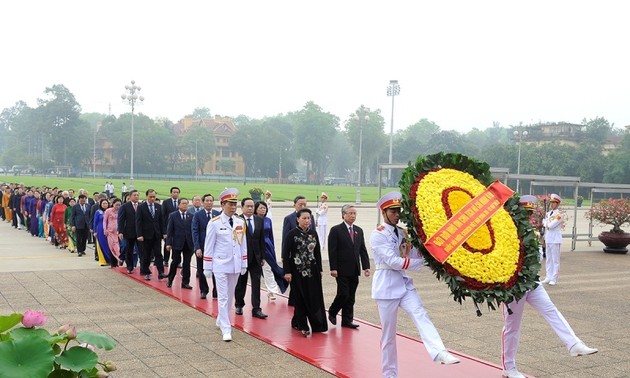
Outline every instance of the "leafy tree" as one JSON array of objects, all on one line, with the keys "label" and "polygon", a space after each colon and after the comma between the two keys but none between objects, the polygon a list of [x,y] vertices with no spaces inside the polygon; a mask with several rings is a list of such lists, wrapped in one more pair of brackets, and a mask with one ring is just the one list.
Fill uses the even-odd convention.
[{"label": "leafy tree", "polygon": [[418,156],[428,154],[429,142],[432,136],[440,131],[440,127],[433,122],[424,118],[403,130],[398,131],[394,137],[393,150],[393,161],[404,163],[411,161],[415,161]]},{"label": "leafy tree", "polygon": [[210,129],[200,125],[196,125],[189,128],[181,139],[181,151],[190,151],[191,155],[197,159],[196,165],[200,170],[202,175],[204,175],[204,167],[207,162],[211,160],[216,149],[215,138],[213,131]]},{"label": "leafy tree", "polygon": [[323,167],[325,164],[325,157],[330,156],[332,145],[328,142],[338,133],[339,121],[338,117],[330,113],[323,111],[320,106],[309,100],[301,110],[291,115],[292,122],[295,127],[294,131],[295,139],[295,148],[298,157],[302,158],[307,164],[307,178],[311,183],[315,177],[321,182],[323,179]]},{"label": "leafy tree", "polygon": [[630,134],[626,134],[623,139],[620,148],[614,151],[609,154],[609,163],[606,168],[604,175],[604,182],[611,183],[621,183],[626,184],[630,183]]},{"label": "leafy tree", "polygon": [[208,107],[196,107],[190,116],[191,118],[196,119],[207,119],[212,118],[210,110]]},{"label": "leafy tree", "polygon": [[377,171],[377,167],[379,155],[387,150],[388,143],[384,131],[385,122],[379,110],[373,111],[362,105],[351,115],[345,124],[345,129],[348,140],[354,151],[358,160],[359,150],[361,146],[361,176],[360,181],[365,183],[365,178],[367,171],[366,167],[371,167],[374,173]]},{"label": "leafy tree", "polygon": [[585,127],[583,133],[583,141],[589,144],[601,147],[606,141],[609,135],[611,135],[613,127],[605,118],[601,117],[597,117],[594,119],[588,120],[583,119],[582,123]]}]

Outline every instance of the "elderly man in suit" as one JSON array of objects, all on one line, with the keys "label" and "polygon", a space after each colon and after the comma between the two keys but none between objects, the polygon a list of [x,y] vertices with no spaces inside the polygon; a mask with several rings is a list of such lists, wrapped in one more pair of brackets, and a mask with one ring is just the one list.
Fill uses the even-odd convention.
[{"label": "elderly man in suit", "polygon": [[218,315],[216,323],[221,330],[223,341],[228,342],[232,340],[231,331],[232,327],[230,322],[229,313],[234,296],[235,288],[239,275],[245,275],[247,271],[248,258],[247,251],[247,243],[245,239],[245,227],[243,219],[235,215],[238,201],[238,190],[234,188],[228,188],[221,193],[220,198],[222,213],[210,221],[207,228],[204,250],[204,273],[206,277],[210,277],[214,271],[216,277],[218,296]]},{"label": "elderly man in suit", "polygon": [[89,216],[89,207],[87,203],[87,197],[84,193],[78,196],[79,202],[72,207],[70,220],[71,230],[75,235],[77,246],[77,251],[78,257],[85,255],[86,244],[90,231]]},{"label": "elderly man in suit", "polygon": [[[164,200],[161,204],[162,217],[166,223],[170,214],[178,210],[179,197],[180,193],[180,189],[176,186],[170,187],[170,192],[171,198]],[[163,255],[163,260],[164,266],[168,266],[168,264],[170,257],[170,251],[166,251],[166,246],[164,246]]]},{"label": "elderly man in suit", "polygon": [[129,201],[125,202],[119,209],[118,214],[118,235],[120,240],[125,239],[125,261],[127,268],[127,273],[132,274],[134,267],[133,256],[135,248],[137,247],[141,258],[142,254],[138,244],[135,221],[139,200],[139,194],[137,190],[134,189],[129,192]]},{"label": "elderly man in suit", "polygon": [[353,312],[356,291],[358,286],[361,269],[366,277],[370,276],[370,263],[365,243],[363,229],[353,224],[356,220],[356,210],[354,206],[346,204],[342,207],[341,211],[343,222],[331,228],[328,239],[328,251],[331,276],[335,278],[337,283],[337,293],[329,309],[329,319],[333,325],[336,325],[336,316],[340,310],[342,314],[342,321],[341,326],[356,329],[360,325],[353,323]]},{"label": "elderly man in suit", "polygon": [[151,280],[150,262],[152,257],[154,258],[156,267],[158,271],[158,279],[167,278],[164,272],[163,258],[160,252],[161,241],[166,238],[166,225],[162,215],[161,206],[156,201],[156,191],[149,188],[146,192],[146,201],[139,205],[136,214],[136,227],[137,239],[140,243],[140,248],[143,249],[141,263],[141,274],[145,274],[145,280]]},{"label": "elderly man in suit", "polygon": [[168,217],[165,247],[172,255],[172,261],[169,270],[167,287],[171,287],[177,272],[178,265],[182,262],[182,277],[181,288],[186,289],[193,289],[190,285],[190,280],[191,270],[190,265],[193,252],[192,227],[192,216],[187,212],[188,208],[188,198],[180,198],[178,206],[178,211],[172,212]]},{"label": "elderly man in suit", "polygon": [[[206,276],[203,273],[203,260],[205,240],[207,228],[207,226],[210,220],[218,216],[221,213],[213,208],[214,197],[210,194],[205,194],[202,198],[203,207],[201,211],[196,212],[192,220],[192,236],[196,258],[197,276],[199,280],[200,294],[201,299],[206,299],[209,292],[209,287]],[[213,288],[212,293],[212,298],[217,298],[217,287],[214,275],[212,275]]]},{"label": "elderly man in suit", "polygon": [[[245,220],[246,235],[248,262],[248,270],[252,280],[251,289],[252,316],[261,319],[267,318],[267,315],[263,313],[260,307],[260,288],[262,273],[264,242],[264,236],[263,232],[264,226],[262,218],[254,214],[254,199],[246,197],[241,202],[242,213],[241,217]],[[237,315],[243,315],[244,300],[248,278],[246,274],[239,277],[235,290],[235,303]]]},{"label": "elderly man in suit", "polygon": [[197,212],[203,210],[203,207],[202,198],[200,195],[196,195],[192,197],[192,202],[189,204],[187,212],[193,217]]}]

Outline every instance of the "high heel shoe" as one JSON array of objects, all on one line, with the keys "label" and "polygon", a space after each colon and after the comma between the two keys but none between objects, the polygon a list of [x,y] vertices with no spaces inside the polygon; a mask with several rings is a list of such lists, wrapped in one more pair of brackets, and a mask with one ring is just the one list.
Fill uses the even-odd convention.
[{"label": "high heel shoe", "polygon": [[273,294],[275,293],[269,292],[268,291],[267,297],[268,295],[268,300],[273,301],[277,300],[276,299],[275,295]]}]

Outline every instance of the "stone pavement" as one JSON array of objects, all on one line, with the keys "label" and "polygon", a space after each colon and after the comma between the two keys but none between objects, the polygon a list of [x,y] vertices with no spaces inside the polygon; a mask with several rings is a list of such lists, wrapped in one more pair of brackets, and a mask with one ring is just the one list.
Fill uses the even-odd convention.
[{"label": "stone pavement", "polygon": [[[112,376],[119,377],[286,377],[292,376],[322,377],[331,375],[235,329],[233,343],[223,343],[215,328],[213,319],[179,302],[97,264],[88,254],[84,258],[54,248],[41,239],[34,238],[3,223],[0,227],[0,314],[29,309],[45,311],[49,317],[48,327],[52,330],[65,323],[75,324],[79,329],[107,333],[119,342],[115,350],[101,353],[102,359],[113,359],[119,368]],[[603,254],[600,243],[579,242],[575,252],[569,252],[570,241],[565,238],[559,285],[547,288],[550,296],[579,336],[590,346],[599,348],[600,354],[573,359],[542,318],[529,308],[525,313],[520,347],[517,359],[520,370],[534,377],[630,377],[630,329],[626,322],[630,312],[630,256]],[[428,269],[412,275],[423,301],[448,348],[500,365],[501,314],[484,309],[484,315],[478,319],[472,303],[457,304],[453,302],[445,285],[434,278]],[[357,294],[356,317],[378,324],[378,316],[374,302],[370,297],[370,279],[362,278]],[[376,223],[376,213],[370,204],[359,208],[359,224],[368,234]],[[290,204],[274,204],[275,235],[281,235],[282,217],[291,211]],[[416,329],[407,316],[400,313],[398,331],[417,338]],[[326,304],[330,305],[335,293],[335,282],[325,271],[324,286]],[[340,221],[338,205],[332,204],[330,225]],[[578,213],[578,232],[585,232],[583,213]],[[288,326],[268,319],[269,326]]]}]

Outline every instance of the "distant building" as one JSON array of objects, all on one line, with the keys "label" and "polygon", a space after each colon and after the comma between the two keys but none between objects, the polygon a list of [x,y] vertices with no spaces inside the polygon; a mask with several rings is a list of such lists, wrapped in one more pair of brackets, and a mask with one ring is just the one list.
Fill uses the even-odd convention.
[{"label": "distant building", "polygon": [[195,119],[191,117],[186,117],[173,126],[176,133],[184,133],[190,128],[194,126],[200,126],[208,128],[212,130],[214,134],[216,147],[214,155],[211,160],[205,163],[203,170],[205,174],[223,174],[220,168],[220,162],[226,160],[234,162],[234,171],[230,173],[236,176],[243,176],[245,171],[245,166],[242,156],[230,148],[229,141],[236,131],[236,127],[232,119],[228,117],[221,117],[217,115],[213,118]]},{"label": "distant building", "polygon": [[[555,142],[565,145],[575,146],[581,141],[584,125],[567,123],[568,122],[560,122],[556,123],[542,123],[524,126],[516,126],[512,128],[516,131],[517,130],[527,131],[527,136],[523,138],[523,141],[527,143],[541,144]],[[519,140],[519,136],[513,135],[512,140],[516,142]]]}]

